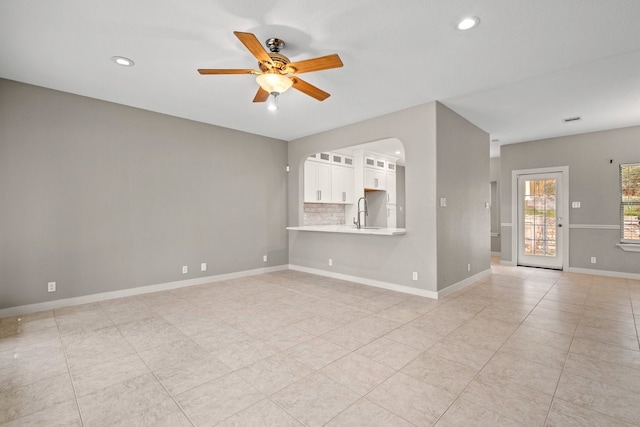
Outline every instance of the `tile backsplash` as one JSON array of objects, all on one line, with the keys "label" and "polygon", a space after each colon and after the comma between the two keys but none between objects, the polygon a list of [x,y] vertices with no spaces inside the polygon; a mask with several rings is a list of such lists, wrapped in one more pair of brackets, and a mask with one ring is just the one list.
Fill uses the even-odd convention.
[{"label": "tile backsplash", "polygon": [[304,203],[304,225],[338,225],[345,224],[345,205],[341,204],[328,204]]}]

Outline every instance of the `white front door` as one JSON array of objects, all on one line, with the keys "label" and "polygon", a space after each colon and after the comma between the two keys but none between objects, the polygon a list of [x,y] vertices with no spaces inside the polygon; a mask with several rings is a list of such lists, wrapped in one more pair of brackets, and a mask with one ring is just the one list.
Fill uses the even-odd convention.
[{"label": "white front door", "polygon": [[517,220],[518,247],[517,260],[517,265],[540,267],[556,269],[563,269],[563,238],[564,234],[563,225],[565,201],[563,191],[563,172],[549,172],[545,173],[522,174],[517,176],[518,195],[517,200],[518,207]]}]

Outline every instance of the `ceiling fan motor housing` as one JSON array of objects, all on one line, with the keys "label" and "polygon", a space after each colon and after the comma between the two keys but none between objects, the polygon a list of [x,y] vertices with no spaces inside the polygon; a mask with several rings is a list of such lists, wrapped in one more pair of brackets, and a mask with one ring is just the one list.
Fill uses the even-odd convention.
[{"label": "ceiling fan motor housing", "polygon": [[281,49],[285,48],[285,43],[283,40],[276,38],[270,38],[265,41],[265,43],[271,53],[279,53]]},{"label": "ceiling fan motor housing", "polygon": [[275,68],[280,71],[284,71],[287,66],[291,61],[285,56],[281,54],[277,53],[269,53],[270,58],[271,56],[272,62],[270,63],[260,62],[259,67],[261,71],[266,72]]}]

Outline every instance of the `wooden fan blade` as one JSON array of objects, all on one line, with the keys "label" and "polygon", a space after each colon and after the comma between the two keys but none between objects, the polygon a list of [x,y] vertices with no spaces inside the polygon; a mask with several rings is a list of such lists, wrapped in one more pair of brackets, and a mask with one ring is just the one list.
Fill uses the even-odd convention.
[{"label": "wooden fan blade", "polygon": [[253,100],[254,104],[256,102],[266,102],[270,94],[265,90],[260,87],[259,88]]},{"label": "wooden fan blade", "polygon": [[258,70],[246,69],[199,69],[197,70],[200,74],[205,75],[230,74],[259,74]]},{"label": "wooden fan blade", "polygon": [[237,37],[254,56],[260,62],[266,62],[271,63],[272,59],[263,47],[254,34],[242,32],[234,31],[234,33]]},{"label": "wooden fan blade", "polygon": [[318,100],[319,101],[323,101],[331,95],[329,93],[325,92],[313,85],[297,77],[293,76],[291,78],[293,82],[293,88],[294,88]]},{"label": "wooden fan blade", "polygon": [[329,69],[342,67],[343,64],[340,58],[337,54],[333,54],[325,56],[291,63],[287,66],[295,69],[295,73],[303,73]]}]

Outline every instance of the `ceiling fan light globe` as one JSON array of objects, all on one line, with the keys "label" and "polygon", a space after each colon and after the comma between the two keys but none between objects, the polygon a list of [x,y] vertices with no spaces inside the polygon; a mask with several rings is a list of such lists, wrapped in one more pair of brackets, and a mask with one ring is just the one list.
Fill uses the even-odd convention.
[{"label": "ceiling fan light globe", "polygon": [[271,94],[275,92],[278,93],[282,93],[289,89],[293,84],[292,80],[286,76],[280,74],[272,73],[264,73],[257,76],[256,80],[260,87],[266,91]]}]

